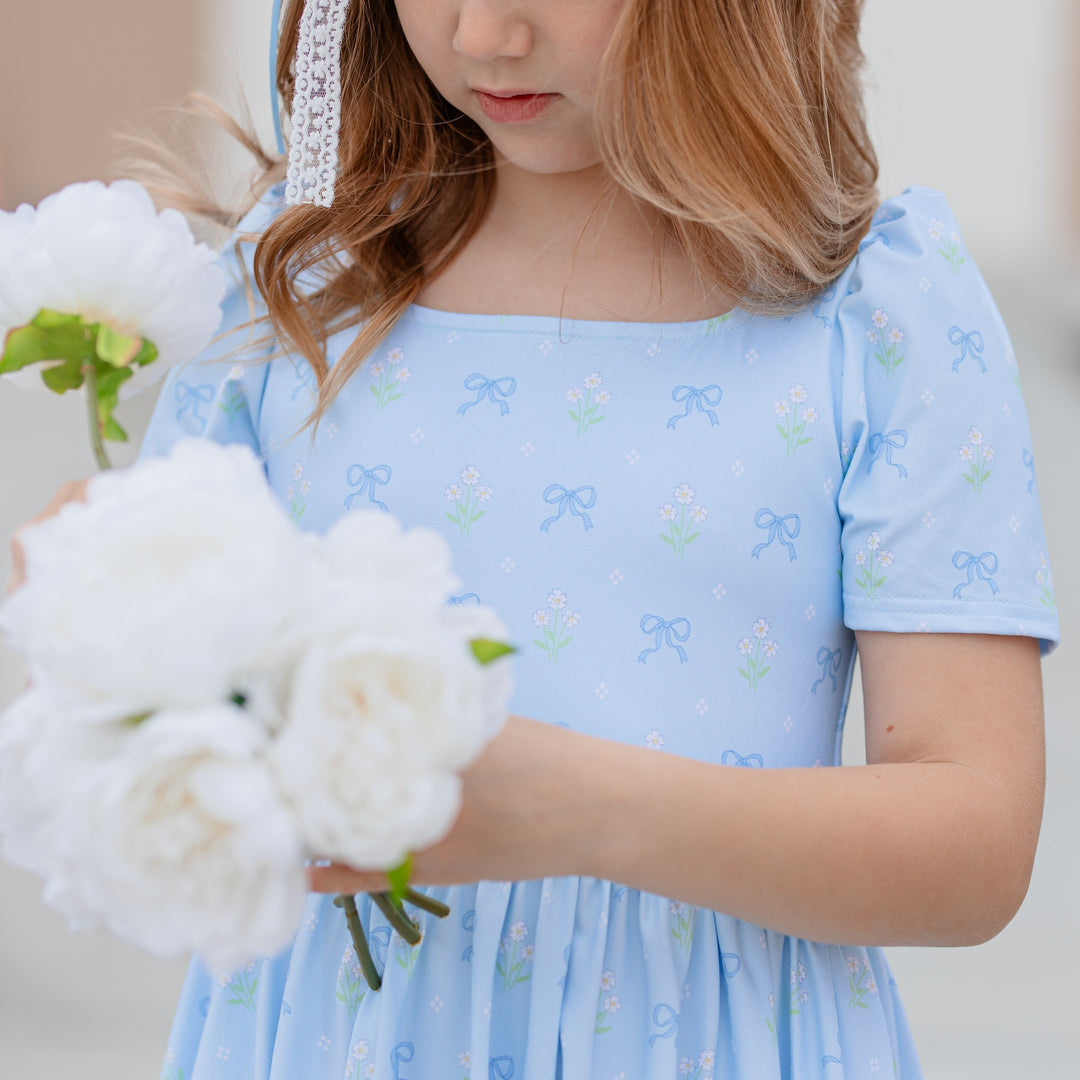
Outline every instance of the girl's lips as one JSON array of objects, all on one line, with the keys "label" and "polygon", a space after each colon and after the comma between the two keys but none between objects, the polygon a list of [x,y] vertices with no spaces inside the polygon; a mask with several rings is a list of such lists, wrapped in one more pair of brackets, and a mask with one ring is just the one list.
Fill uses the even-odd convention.
[{"label": "girl's lips", "polygon": [[489,119],[504,123],[519,123],[534,119],[542,114],[552,102],[561,95],[553,93],[534,94],[530,93],[494,95],[480,90],[474,90],[482,110]]}]

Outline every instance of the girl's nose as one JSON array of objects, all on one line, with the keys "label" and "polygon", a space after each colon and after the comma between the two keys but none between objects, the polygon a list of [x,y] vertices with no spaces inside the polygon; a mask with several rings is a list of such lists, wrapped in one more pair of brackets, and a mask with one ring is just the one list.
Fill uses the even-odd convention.
[{"label": "girl's nose", "polygon": [[505,57],[520,58],[528,55],[533,45],[533,30],[519,0],[462,0],[453,45],[456,52],[473,59],[487,61]]}]

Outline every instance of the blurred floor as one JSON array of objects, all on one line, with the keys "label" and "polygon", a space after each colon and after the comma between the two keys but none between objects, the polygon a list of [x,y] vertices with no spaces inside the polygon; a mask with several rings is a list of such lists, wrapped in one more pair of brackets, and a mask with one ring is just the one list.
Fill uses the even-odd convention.
[{"label": "blurred floor", "polygon": [[[1049,759],[1047,808],[1039,855],[1028,900],[1014,923],[991,944],[967,950],[894,950],[892,961],[922,1053],[927,1080],[1077,1080],[1074,949],[1080,945],[1080,872],[1077,868],[1076,831],[1080,816],[1080,725],[1076,724],[1074,655],[1080,635],[1080,564],[1070,546],[1080,525],[1072,428],[1080,412],[1080,328],[1064,305],[1027,283],[996,281],[988,274],[1014,339],[1030,414],[1041,495],[1066,645],[1045,664]],[[37,879],[0,863],[0,1079],[156,1080],[185,963],[148,957],[107,937],[70,936],[60,918],[41,905]],[[0,431],[7,447],[34,446],[36,455],[53,452],[53,443],[34,434],[59,423],[58,412],[75,427],[82,422],[76,402],[37,400],[0,385]],[[74,445],[51,460],[34,461],[39,477],[30,489],[24,484],[0,505],[0,534],[6,535],[45,501],[47,485],[90,470],[89,459]],[[845,759],[861,761],[861,712],[851,709]],[[18,679],[10,658],[0,657],[0,703],[12,693]],[[143,427],[150,403],[137,400],[124,414],[135,438]],[[20,465],[8,463],[9,479],[20,473]]]}]

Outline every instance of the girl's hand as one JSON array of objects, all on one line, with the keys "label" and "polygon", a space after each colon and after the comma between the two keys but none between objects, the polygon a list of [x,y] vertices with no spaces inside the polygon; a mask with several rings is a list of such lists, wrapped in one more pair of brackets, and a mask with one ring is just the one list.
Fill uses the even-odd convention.
[{"label": "girl's hand", "polygon": [[88,480],[85,479],[66,483],[61,486],[43,511],[18,529],[12,537],[11,545],[12,570],[6,586],[9,594],[25,582],[25,554],[19,539],[20,533],[28,527],[41,522],[55,515],[64,504],[74,501],[86,502],[86,489]]},{"label": "girl's hand", "polygon": [[[479,759],[463,774],[462,810],[450,834],[436,846],[414,853],[411,883],[419,886],[478,882],[482,880],[519,880],[580,873],[583,810],[578,801],[588,795],[572,782],[570,743],[580,736],[545,723],[510,715],[501,733],[487,746]],[[310,887],[317,892],[352,894],[389,891],[386,874],[335,864],[328,867],[308,869]]]}]

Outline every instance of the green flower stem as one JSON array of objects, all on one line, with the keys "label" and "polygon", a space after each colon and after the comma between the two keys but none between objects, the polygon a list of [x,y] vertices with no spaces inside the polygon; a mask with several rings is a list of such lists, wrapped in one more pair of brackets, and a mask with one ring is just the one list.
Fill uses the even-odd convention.
[{"label": "green flower stem", "polygon": [[450,913],[450,907],[414,889],[408,888],[405,894],[405,899],[411,904],[439,918],[446,918]]},{"label": "green flower stem", "polygon": [[394,904],[389,893],[372,893],[371,897],[391,926],[411,947],[418,944],[422,936],[419,931],[400,907]]},{"label": "green flower stem", "polygon": [[382,981],[373,960],[358,912],[354,897],[350,895],[338,895],[334,901],[335,905],[343,908],[358,961],[365,979],[371,989],[375,991],[380,990]]},{"label": "green flower stem", "polygon": [[112,467],[105,450],[103,436],[103,425],[100,417],[97,387],[97,375],[96,366],[92,358],[87,358],[83,368],[84,381],[87,403],[91,443],[97,464],[102,471],[108,471]]}]

